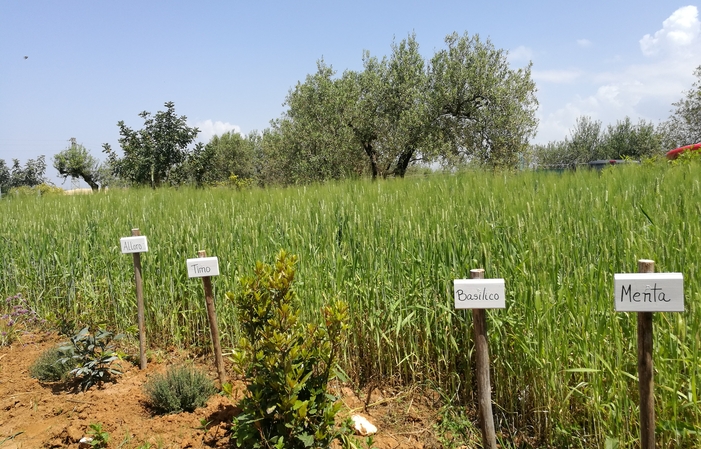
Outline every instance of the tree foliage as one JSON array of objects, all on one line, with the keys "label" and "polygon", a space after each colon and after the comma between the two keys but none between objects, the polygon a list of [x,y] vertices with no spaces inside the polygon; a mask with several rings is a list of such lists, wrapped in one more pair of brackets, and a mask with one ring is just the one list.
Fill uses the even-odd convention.
[{"label": "tree foliage", "polygon": [[682,146],[701,142],[701,66],[698,66],[694,73],[696,80],[689,91],[685,92],[685,96],[677,102],[673,104],[676,108],[670,118],[665,124],[666,129],[669,134],[669,141],[668,146]]},{"label": "tree foliage", "polygon": [[448,139],[451,151],[448,155],[457,156],[464,160],[473,161],[489,166],[515,166],[521,153],[527,151],[529,139],[533,136],[537,126],[535,115],[538,104],[535,95],[536,88],[531,76],[531,65],[514,70],[509,65],[506,51],[497,48],[488,40],[482,41],[479,36],[459,35],[455,33],[446,37],[447,48],[436,53],[431,63],[433,82],[432,87],[438,112],[437,118],[443,133]]},{"label": "tree foliage", "polygon": [[322,60],[317,63],[317,72],[307,76],[304,83],[299,83],[289,92],[285,104],[289,107],[280,119],[273,121],[271,133],[267,134],[268,141],[265,148],[266,162],[274,164],[269,173],[271,178],[281,180],[285,183],[314,182],[347,177],[364,170],[362,156],[352,143],[348,129],[344,124],[349,111],[347,103],[348,99],[343,90],[344,86],[333,78],[335,71]]},{"label": "tree foliage", "polygon": [[334,418],[341,405],[328,391],[328,383],[336,377],[336,363],[343,333],[347,327],[348,306],[339,300],[322,309],[325,326],[300,321],[299,303],[292,285],[295,274],[296,257],[280,251],[273,266],[257,262],[253,276],[242,278],[240,293],[227,292],[226,297],[236,304],[238,322],[241,327],[240,341],[233,354],[236,370],[249,380],[246,393],[237,405],[242,411],[233,421],[232,438],[238,448],[326,448],[348,431],[347,426],[337,429]]},{"label": "tree foliage", "polygon": [[103,144],[104,151],[108,156],[108,161],[115,176],[137,185],[149,185],[154,188],[165,183],[181,183],[184,179],[182,168],[183,164],[196,152],[201,151],[200,144],[196,145],[194,150],[189,149],[199,132],[197,128],[187,126],[187,120],[186,116],[177,117],[173,102],[165,102],[166,111],[160,111],[152,116],[150,112],[142,111],[139,115],[144,121],[144,126],[141,130],[135,131],[125,125],[124,121],[119,121],[120,135],[119,142],[124,155],[121,159],[109,144]]},{"label": "tree foliage", "polygon": [[100,174],[100,166],[99,161],[89,154],[88,150],[82,144],[76,144],[74,140],[70,147],[56,154],[53,159],[53,167],[57,170],[64,180],[70,177],[74,179],[81,178],[88,184],[93,191],[99,190]]},{"label": "tree foliage", "polygon": [[246,137],[234,132],[226,132],[220,136],[214,135],[204,147],[196,147],[184,167],[188,179],[198,185],[211,185],[219,183],[226,183],[233,176],[242,180],[250,180],[257,176],[255,163],[256,149],[259,144],[260,137],[257,133],[253,132]]},{"label": "tree foliage", "polygon": [[604,129],[601,122],[585,115],[578,118],[569,136],[562,141],[551,142],[546,145],[537,145],[534,149],[537,164],[542,167],[548,168],[574,168],[594,160],[609,159],[622,159],[627,158],[638,159],[655,156],[663,153],[665,149],[665,134],[663,129],[657,128],[650,122],[641,119],[637,124],[633,124],[629,117],[617,121],[615,125],[609,125]]},{"label": "tree foliage", "polygon": [[5,193],[12,188],[23,187],[33,187],[42,184],[46,182],[45,173],[46,169],[45,156],[41,155],[35,159],[28,159],[23,168],[18,159],[13,159],[13,163],[11,168],[7,166],[4,160],[0,159],[0,192]]},{"label": "tree foliage", "polygon": [[404,40],[393,43],[390,56],[379,59],[364,52],[362,71],[345,71],[340,78],[321,60],[316,72],[289,92],[286,103],[288,109],[280,120],[274,121],[272,138],[275,145],[267,155],[277,157],[293,182],[319,181],[369,172],[373,177],[404,176],[409,166],[419,162],[429,163],[439,160],[445,163],[476,162],[490,166],[514,166],[520,152],[526,151],[537,124],[535,117],[535,85],[530,77],[530,66],[518,70],[511,69],[506,58],[507,54],[475,36],[453,34],[446,37],[447,49],[439,51],[428,61],[422,56],[415,35],[411,34]]},{"label": "tree foliage", "polygon": [[0,159],[0,194],[6,193],[10,189],[10,185],[11,175],[10,170],[6,163],[3,159]]}]

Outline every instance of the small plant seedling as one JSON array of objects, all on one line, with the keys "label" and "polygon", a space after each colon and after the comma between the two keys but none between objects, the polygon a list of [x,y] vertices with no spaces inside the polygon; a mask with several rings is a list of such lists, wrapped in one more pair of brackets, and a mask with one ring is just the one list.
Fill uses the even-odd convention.
[{"label": "small plant seedling", "polygon": [[205,434],[206,435],[209,429],[209,425],[211,424],[211,421],[207,420],[206,418],[202,418],[201,420],[200,418],[200,425],[195,429],[198,430],[202,430]]},{"label": "small plant seedling", "polygon": [[24,431],[20,431],[5,437],[1,440],[0,441],[0,446],[2,445],[6,442],[12,440],[18,436],[24,433]]},{"label": "small plant seedling", "polygon": [[103,429],[102,423],[90,423],[88,433],[92,439],[89,444],[95,448],[107,448],[110,436],[108,432]]},{"label": "small plant seedling", "polygon": [[231,383],[227,382],[221,386],[221,395],[231,398],[233,395],[233,386]]}]

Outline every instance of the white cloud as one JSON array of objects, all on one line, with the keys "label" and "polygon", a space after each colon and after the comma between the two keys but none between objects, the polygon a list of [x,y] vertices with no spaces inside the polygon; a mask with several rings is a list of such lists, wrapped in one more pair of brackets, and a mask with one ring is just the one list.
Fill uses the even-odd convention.
[{"label": "white cloud", "polygon": [[547,111],[546,101],[541,101],[540,123],[536,142],[541,143],[563,139],[573,126],[577,117],[585,115],[601,121],[604,125],[611,124],[628,116],[635,122],[642,119],[656,123],[669,117],[672,104],[683,96],[683,91],[688,90],[694,81],[693,72],[701,63],[701,23],[698,19],[698,10],[694,5],[677,9],[663,23],[661,29],[652,34],[647,34],[639,41],[642,55],[641,62],[623,67],[614,71],[593,73],[579,72],[575,70],[553,70],[533,73],[534,79],[542,82],[561,83],[577,81],[577,88],[591,89],[589,94],[574,94],[565,105],[553,111]]},{"label": "white cloud", "polygon": [[538,82],[556,83],[558,84],[571,83],[581,76],[581,71],[577,70],[544,70],[546,71],[533,70],[532,73],[533,79]]},{"label": "white cloud", "polygon": [[533,56],[533,52],[531,48],[524,46],[520,46],[508,52],[508,60],[512,62],[526,61],[530,61]]},{"label": "white cloud", "polygon": [[647,34],[639,41],[641,50],[645,56],[655,56],[662,53],[699,53],[698,42],[701,31],[701,24],[698,19],[698,11],[696,6],[685,6],[677,10],[668,18],[663,23],[663,27],[652,35]]},{"label": "white cloud", "polygon": [[576,41],[578,45],[579,46],[583,48],[587,48],[592,46],[592,42],[590,40],[586,39],[579,39]]},{"label": "white cloud", "polygon": [[207,143],[214,135],[221,135],[227,132],[232,132],[242,134],[239,125],[233,125],[227,122],[216,121],[208,120],[196,122],[195,125],[200,131],[198,135],[198,140]]}]

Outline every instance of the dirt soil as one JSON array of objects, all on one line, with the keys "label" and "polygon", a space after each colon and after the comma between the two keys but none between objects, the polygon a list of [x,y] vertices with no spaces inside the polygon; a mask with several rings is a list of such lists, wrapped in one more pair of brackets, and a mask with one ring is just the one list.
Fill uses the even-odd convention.
[{"label": "dirt soil", "polygon": [[[234,381],[233,397],[218,395],[211,397],[206,406],[193,412],[168,415],[156,415],[148,406],[142,387],[150,375],[165,371],[169,365],[189,361],[208,371],[211,378],[216,379],[216,371],[202,359],[197,359],[186,353],[174,351],[156,351],[149,357],[147,369],[141,371],[138,366],[126,361],[120,361],[123,374],[101,388],[93,387],[86,392],[75,392],[62,383],[42,383],[30,377],[28,368],[43,351],[65,340],[54,334],[27,334],[12,346],[0,348],[0,449],[67,448],[78,448],[80,439],[89,435],[90,425],[100,423],[109,434],[109,448],[223,448],[236,447],[230,441],[228,433],[233,416],[237,413],[236,404],[243,394],[245,387],[242,381]],[[340,415],[346,417],[352,413],[360,413],[378,427],[374,447],[379,449],[398,448],[441,448],[434,433],[434,426],[438,418],[434,399],[426,392],[373,389],[369,402],[368,413],[363,410],[366,398],[364,393],[357,394],[348,386],[336,386],[334,393],[340,393],[344,406]]]}]

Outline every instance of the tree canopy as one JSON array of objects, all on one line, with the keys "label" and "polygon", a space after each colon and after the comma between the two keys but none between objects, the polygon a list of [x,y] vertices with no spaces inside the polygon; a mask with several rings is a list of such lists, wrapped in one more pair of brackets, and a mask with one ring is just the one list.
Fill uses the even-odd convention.
[{"label": "tree canopy", "polygon": [[178,171],[187,160],[196,150],[187,148],[194,142],[199,131],[196,127],[187,127],[187,116],[176,116],[174,102],[165,102],[166,111],[159,111],[153,117],[150,112],[143,111],[139,115],[144,121],[144,126],[141,130],[135,131],[125,125],[124,121],[119,121],[120,135],[119,142],[124,155],[120,158],[109,144],[103,144],[103,150],[108,156],[108,161],[114,175],[126,181],[139,185],[149,185],[154,188],[165,183],[180,183],[184,177]]},{"label": "tree canopy", "polygon": [[696,68],[694,72],[696,80],[693,84],[691,89],[685,93],[684,97],[672,105],[676,108],[670,118],[665,124],[666,129],[669,134],[670,142],[669,146],[682,146],[701,142],[701,65]]},{"label": "tree canopy", "polygon": [[505,50],[496,49],[490,41],[481,41],[479,36],[459,35],[455,33],[446,37],[447,48],[438,52],[429,60],[423,59],[414,33],[393,45],[390,56],[379,59],[364,51],[362,71],[346,71],[339,77],[322,61],[318,62],[317,72],[298,84],[287,96],[288,109],[279,120],[273,122],[273,135],[277,146],[271,148],[294,182],[330,179],[369,172],[372,177],[404,176],[409,166],[415,162],[434,163],[472,162],[492,166],[515,166],[520,152],[526,151],[537,124],[535,86],[530,75],[530,66],[515,70],[510,68]]},{"label": "tree canopy", "polygon": [[26,161],[24,168],[21,165],[18,159],[13,159],[13,163],[11,168],[7,166],[5,161],[0,158],[0,192],[5,193],[12,188],[23,187],[33,187],[46,182],[45,175],[46,167],[45,156],[41,155],[35,159],[30,159]]},{"label": "tree canopy", "polygon": [[53,165],[65,181],[69,176],[74,179],[81,178],[88,184],[93,191],[99,190],[100,174],[100,166],[99,161],[89,154],[88,150],[83,145],[77,144],[73,138],[70,147],[56,154],[53,159]]},{"label": "tree canopy", "polygon": [[205,146],[198,148],[191,157],[186,170],[190,178],[198,185],[212,184],[226,182],[233,176],[242,180],[255,178],[255,164],[256,147],[260,137],[254,132],[246,136],[233,132],[226,132],[220,136],[214,135]]},{"label": "tree canopy", "polygon": [[594,160],[609,159],[622,159],[627,158],[638,159],[663,154],[665,137],[663,130],[657,128],[650,122],[641,119],[637,124],[633,124],[629,116],[603,129],[602,122],[587,116],[583,116],[578,118],[569,136],[562,141],[551,142],[546,145],[536,145],[534,149],[536,160],[539,166],[549,168],[574,168]]}]

